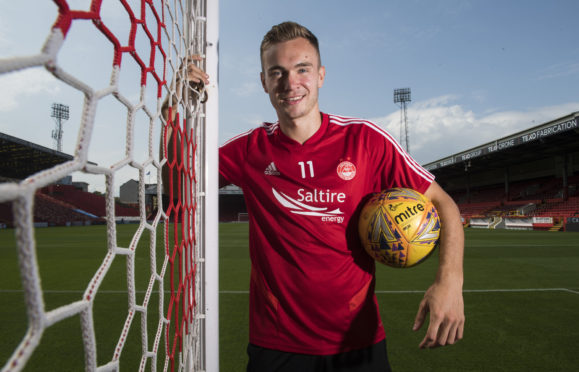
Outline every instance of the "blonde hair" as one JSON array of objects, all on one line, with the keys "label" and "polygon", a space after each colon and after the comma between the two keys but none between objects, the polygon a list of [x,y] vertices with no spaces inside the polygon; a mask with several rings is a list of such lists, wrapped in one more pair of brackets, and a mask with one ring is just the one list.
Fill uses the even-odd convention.
[{"label": "blonde hair", "polygon": [[274,44],[280,43],[300,38],[304,38],[317,50],[319,64],[321,65],[321,59],[318,40],[316,36],[307,28],[295,22],[287,21],[274,26],[270,29],[263,39],[260,48],[260,58],[262,62],[262,68],[263,66],[263,56],[265,51]]}]

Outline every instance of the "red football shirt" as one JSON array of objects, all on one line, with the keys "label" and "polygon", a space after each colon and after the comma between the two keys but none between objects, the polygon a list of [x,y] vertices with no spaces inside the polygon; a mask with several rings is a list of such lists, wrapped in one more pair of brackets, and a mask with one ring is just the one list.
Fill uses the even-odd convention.
[{"label": "red football shirt", "polygon": [[388,133],[376,125],[365,120],[322,114],[322,124],[319,130],[302,145],[281,133],[278,123],[268,123],[235,137],[220,148],[220,174],[225,180],[242,188],[249,214],[251,271],[250,294],[250,342],[263,347],[290,352],[325,355],[367,347],[382,340],[385,336],[374,292],[375,261],[361,248],[357,231],[358,215],[362,199],[371,193],[393,187],[408,187],[423,193],[435,178],[415,162]]}]

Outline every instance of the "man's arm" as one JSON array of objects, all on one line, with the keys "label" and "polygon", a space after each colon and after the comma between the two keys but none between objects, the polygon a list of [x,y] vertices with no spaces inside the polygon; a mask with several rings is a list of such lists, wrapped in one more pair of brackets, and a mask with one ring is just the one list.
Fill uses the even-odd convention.
[{"label": "man's arm", "polygon": [[[175,121],[178,108],[178,103],[183,95],[187,85],[184,85],[180,76],[181,69],[176,72],[175,85],[175,89],[171,90],[175,94],[169,93],[166,97],[161,108],[161,113],[163,118],[167,123]],[[187,64],[186,71],[186,83],[196,83],[209,84],[209,76],[195,64],[195,61],[200,61],[204,58],[198,55],[194,55],[185,60]],[[174,141],[181,141],[178,137],[178,133],[173,133],[172,126],[167,126],[167,162],[173,162],[173,151]],[[164,165],[162,171],[163,194],[169,195],[169,191],[170,178],[168,166]],[[164,155],[163,150],[163,136],[161,136],[160,152],[159,159],[163,159]],[[174,183],[173,188],[173,198],[176,194],[177,188],[175,174],[173,178]],[[180,161],[180,151],[177,151],[177,161]]]},{"label": "man's arm", "polygon": [[465,319],[464,312],[464,305],[462,293],[463,277],[464,233],[459,210],[452,198],[434,181],[424,194],[434,203],[438,212],[442,226],[440,242],[439,263],[438,271],[434,282],[427,291],[420,305],[414,323],[413,330],[415,331],[421,328],[429,312],[430,314],[429,325],[425,336],[419,346],[421,348],[429,348],[453,344],[463,337]]}]

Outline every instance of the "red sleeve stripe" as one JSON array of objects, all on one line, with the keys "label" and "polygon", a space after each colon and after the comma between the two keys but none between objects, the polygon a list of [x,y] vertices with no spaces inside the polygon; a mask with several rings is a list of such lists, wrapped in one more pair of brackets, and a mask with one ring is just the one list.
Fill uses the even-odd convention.
[{"label": "red sleeve stripe", "polygon": [[426,170],[413,159],[399,144],[388,132],[372,122],[365,120],[354,118],[333,115],[329,115],[330,121],[336,125],[345,126],[353,124],[364,125],[368,127],[381,135],[393,145],[396,150],[403,158],[408,166],[415,171],[417,175],[432,183],[436,177]]},{"label": "red sleeve stripe", "polygon": [[263,123],[262,126],[266,131],[267,134],[270,135],[274,134],[276,130],[277,130],[279,126],[279,122],[275,122],[277,123]]}]

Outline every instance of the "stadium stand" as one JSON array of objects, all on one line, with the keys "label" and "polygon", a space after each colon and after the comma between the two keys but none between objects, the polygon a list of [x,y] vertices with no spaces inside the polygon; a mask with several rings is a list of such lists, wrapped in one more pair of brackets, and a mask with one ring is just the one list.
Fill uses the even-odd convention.
[{"label": "stadium stand", "polygon": [[[490,228],[500,226],[519,228],[523,226],[538,229],[566,230],[569,224],[577,225],[569,230],[578,231],[579,225],[579,111],[568,115],[491,142],[425,165],[427,169],[435,175],[437,180],[457,202],[465,225],[473,218],[479,226]],[[509,223],[500,224],[507,218]]]},{"label": "stadium stand", "polygon": [[104,223],[104,220],[95,216],[90,216],[80,212],[72,205],[56,199],[44,194],[37,192],[35,197],[34,214],[35,222],[38,226],[39,223],[44,223],[48,226],[59,226],[82,225],[89,224]]},{"label": "stadium stand", "polygon": [[468,219],[475,216],[485,216],[490,213],[490,211],[500,206],[499,202],[493,201],[486,201],[488,202],[467,203],[459,204],[459,208],[461,212],[462,217]]},{"label": "stadium stand", "polygon": [[559,199],[547,199],[541,204],[537,208],[534,212],[532,216],[543,217],[555,217],[562,218],[575,217],[579,216],[579,196],[577,197],[571,197],[567,200]]},{"label": "stadium stand", "polygon": [[[82,191],[71,185],[51,185],[41,189],[41,193],[48,195],[54,198],[72,205],[78,209],[98,217],[102,217],[106,215],[106,199],[101,195],[95,194]],[[137,208],[122,206],[117,202],[115,205],[115,214],[117,218],[122,217],[134,217],[139,216],[139,212]]]},{"label": "stadium stand", "polygon": [[[34,209],[34,221],[37,226],[64,226],[94,224],[101,224],[105,222],[103,218],[105,215],[105,200],[103,196],[82,191],[70,185],[51,185],[40,190],[35,194]],[[4,224],[8,227],[13,227],[12,203],[0,203],[0,223]],[[117,220],[125,218],[128,219],[139,216],[139,210],[135,208],[123,206],[116,203],[115,209]]]},{"label": "stadium stand", "polygon": [[[34,207],[34,221],[37,226],[55,226],[103,223],[102,216],[105,216],[105,197],[83,190],[82,183],[78,185],[68,185],[60,184],[47,186],[35,194]],[[2,133],[0,133],[0,182],[19,182],[42,170],[72,160],[72,156]],[[12,203],[0,203],[0,226],[13,227]],[[116,203],[115,208],[117,219],[125,217],[139,217],[139,210]]]}]

